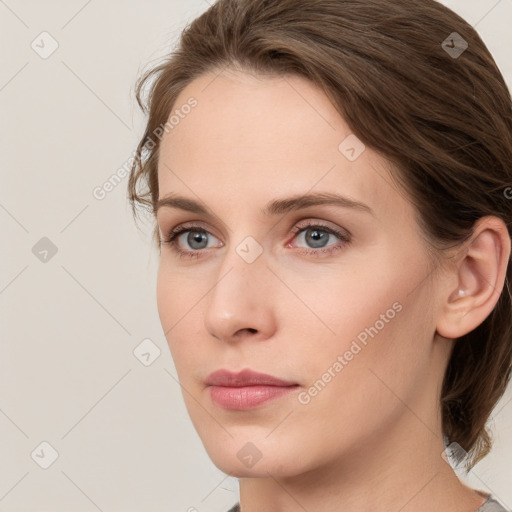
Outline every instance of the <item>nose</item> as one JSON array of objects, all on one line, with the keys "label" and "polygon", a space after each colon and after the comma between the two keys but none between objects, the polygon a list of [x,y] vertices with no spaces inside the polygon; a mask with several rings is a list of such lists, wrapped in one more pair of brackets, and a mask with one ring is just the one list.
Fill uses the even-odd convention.
[{"label": "nose", "polygon": [[273,300],[276,297],[272,290],[276,285],[276,280],[272,273],[267,267],[264,252],[255,261],[248,263],[232,248],[226,256],[219,270],[213,287],[206,297],[205,327],[212,337],[224,342],[234,342],[243,339],[263,340],[271,338],[276,328],[275,310]]}]

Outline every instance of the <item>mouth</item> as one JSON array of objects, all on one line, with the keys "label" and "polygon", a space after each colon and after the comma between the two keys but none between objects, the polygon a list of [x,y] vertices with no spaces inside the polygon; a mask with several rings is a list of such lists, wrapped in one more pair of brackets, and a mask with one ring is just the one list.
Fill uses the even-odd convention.
[{"label": "mouth", "polygon": [[293,382],[284,380],[270,375],[253,371],[248,368],[238,373],[234,373],[227,370],[219,370],[213,373],[207,378],[205,382],[208,387],[212,401],[217,405],[226,409],[233,410],[248,410],[262,405],[288,394],[299,386],[298,384]]}]

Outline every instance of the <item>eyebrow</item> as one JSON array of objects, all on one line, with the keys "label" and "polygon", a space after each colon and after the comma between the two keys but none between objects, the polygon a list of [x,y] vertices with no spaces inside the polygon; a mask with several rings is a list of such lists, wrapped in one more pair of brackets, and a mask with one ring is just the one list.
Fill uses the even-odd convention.
[{"label": "eyebrow", "polygon": [[[260,212],[266,216],[272,216],[284,214],[313,206],[324,205],[329,205],[352,209],[368,213],[374,215],[373,210],[367,205],[363,203],[341,195],[333,193],[324,192],[322,193],[313,193],[293,196],[286,198],[271,200]],[[199,202],[192,199],[181,196],[177,194],[171,193],[158,200],[155,210],[156,214],[162,207],[179,209],[193,213],[200,214],[211,217],[215,217],[212,211]]]}]

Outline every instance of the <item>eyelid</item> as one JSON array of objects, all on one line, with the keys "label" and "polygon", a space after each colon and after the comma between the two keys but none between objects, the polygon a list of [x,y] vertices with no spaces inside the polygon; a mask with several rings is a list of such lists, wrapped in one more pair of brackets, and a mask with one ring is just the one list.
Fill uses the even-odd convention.
[{"label": "eyelid", "polygon": [[182,231],[188,230],[193,231],[204,231],[218,239],[219,237],[213,233],[211,229],[208,224],[202,221],[198,220],[194,220],[192,221],[188,221],[176,224],[177,225],[169,229],[160,229],[162,239],[169,237],[172,233],[176,233]]},{"label": "eyelid", "polygon": [[309,217],[307,219],[295,222],[292,231],[295,234],[301,230],[310,227],[319,227],[328,231],[333,232],[344,238],[352,238],[352,234],[347,228],[339,226],[331,222],[320,219],[319,218]]}]

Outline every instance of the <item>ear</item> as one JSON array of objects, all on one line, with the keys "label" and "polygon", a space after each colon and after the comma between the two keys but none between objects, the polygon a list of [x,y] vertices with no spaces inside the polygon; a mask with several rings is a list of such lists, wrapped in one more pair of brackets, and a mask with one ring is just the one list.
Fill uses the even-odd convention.
[{"label": "ear", "polygon": [[470,332],[480,325],[494,309],[504,287],[508,263],[510,259],[511,245],[511,240],[504,222],[499,218],[492,216],[486,216],[476,222],[474,232],[469,241],[465,242],[455,259],[455,263],[449,272],[449,278],[445,281],[450,283],[443,292],[436,327],[439,334],[446,338],[456,339]]}]

